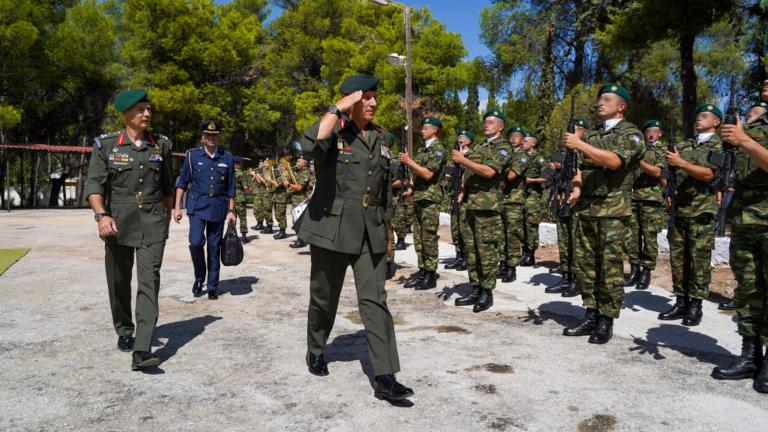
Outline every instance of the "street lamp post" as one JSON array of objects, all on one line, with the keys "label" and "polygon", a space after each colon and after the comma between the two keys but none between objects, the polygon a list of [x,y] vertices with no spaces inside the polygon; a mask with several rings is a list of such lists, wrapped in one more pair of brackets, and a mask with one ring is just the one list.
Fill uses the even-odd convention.
[{"label": "street lamp post", "polygon": [[412,148],[412,107],[413,103],[412,74],[412,57],[411,44],[412,40],[410,19],[411,11],[410,7],[399,5],[388,0],[367,0],[370,2],[385,6],[391,6],[400,9],[404,14],[405,29],[406,49],[405,63],[406,79],[405,98],[406,120],[406,127],[405,142],[408,153],[413,155]]}]

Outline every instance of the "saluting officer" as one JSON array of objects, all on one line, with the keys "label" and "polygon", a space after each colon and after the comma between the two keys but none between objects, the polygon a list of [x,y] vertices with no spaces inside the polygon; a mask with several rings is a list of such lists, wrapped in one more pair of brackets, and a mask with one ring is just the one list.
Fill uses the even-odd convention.
[{"label": "saluting officer", "polygon": [[[86,186],[86,194],[98,225],[99,236],[105,241],[105,265],[113,323],[118,336],[117,348],[126,352],[132,351],[132,371],[160,364],[160,360],[151,353],[151,339],[158,317],[158,294],[160,286],[160,274],[165,244],[168,237],[169,214],[173,198],[173,177],[170,165],[172,144],[166,137],[147,132],[153,114],[146,90],[133,89],[119,93],[113,107],[124,116],[125,128],[118,132],[102,135],[95,139]],[[136,326],[132,320],[131,299],[131,281],[135,253],[137,264],[138,289],[136,299]]]},{"label": "saluting officer", "polygon": [[[390,134],[372,122],[377,108],[376,90],[379,80],[372,75],[358,75],[345,79],[340,88],[342,98],[316,123],[306,131],[301,142],[303,152],[314,159],[316,170],[316,184],[312,200],[299,221],[298,236],[311,245],[310,301],[308,311],[308,351],[306,359],[310,373],[320,376],[329,375],[323,352],[334,323],[340,295],[347,267],[351,265],[353,269],[360,313],[366,332],[369,356],[373,367],[375,398],[400,401],[413,395],[413,391],[396,381],[394,374],[400,370],[393,320],[386,303],[387,294],[385,288],[387,239],[386,232],[386,210],[391,202],[391,188],[389,182]],[[348,112],[349,122],[340,116]]]},{"label": "saluting officer", "polygon": [[[218,121],[208,120],[200,124],[202,146],[187,150],[181,175],[177,181],[175,203],[173,214],[174,221],[178,223],[182,220],[181,202],[184,192],[188,192],[186,209],[189,217],[189,246],[194,269],[194,281],[192,290],[195,297],[201,296],[203,283],[207,273],[207,293],[210,300],[218,299],[218,289],[220,265],[220,254],[219,247],[226,221],[235,221],[237,212],[235,208],[236,188],[235,183],[234,158],[230,152],[217,148],[222,127]],[[207,266],[204,247],[207,240]]]}]

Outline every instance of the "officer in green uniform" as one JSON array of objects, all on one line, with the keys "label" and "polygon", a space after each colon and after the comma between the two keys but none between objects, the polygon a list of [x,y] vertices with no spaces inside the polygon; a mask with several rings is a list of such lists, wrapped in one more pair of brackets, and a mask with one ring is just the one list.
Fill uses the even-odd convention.
[{"label": "officer in green uniform", "polygon": [[499,110],[493,109],[485,113],[483,129],[486,140],[475,146],[465,154],[459,150],[452,150],[451,159],[465,168],[464,177],[464,191],[462,205],[466,210],[466,223],[461,227],[467,255],[469,278],[473,288],[470,293],[455,300],[457,306],[473,305],[473,312],[485,311],[493,305],[493,296],[492,292],[496,285],[496,270],[500,261],[499,244],[503,242],[504,234],[501,218],[502,206],[502,189],[511,160],[513,150],[509,143],[503,136],[506,118]]},{"label": "officer in green uniform", "polygon": [[243,170],[243,158],[240,156],[234,156],[233,160],[235,163],[235,172],[236,192],[235,205],[240,226],[240,231],[243,243],[248,243],[249,241],[247,235],[248,231],[247,218],[247,194],[251,193],[252,189],[252,183],[250,177],[247,172]]},{"label": "officer in green uniform", "polygon": [[523,245],[524,254],[517,265],[524,266],[531,266],[535,265],[535,253],[539,244],[539,225],[543,218],[545,209],[543,203],[543,187],[547,180],[542,176],[542,172],[548,167],[548,161],[538,150],[538,138],[530,133],[526,133],[523,143],[523,149],[527,154],[530,162],[529,167],[526,173],[525,184],[525,211],[524,215],[525,221],[525,241]]},{"label": "officer in green uniform", "polygon": [[722,112],[715,104],[704,104],[697,108],[696,113],[695,127],[697,134],[695,138],[686,140],[676,152],[666,152],[667,164],[676,168],[677,193],[673,200],[675,208],[675,218],[668,231],[673,289],[676,299],[674,305],[668,310],[659,314],[659,320],[673,320],[682,319],[682,323],[687,326],[697,326],[703,317],[702,301],[708,297],[711,274],[711,252],[714,242],[714,228],[717,211],[716,195],[711,192],[710,184],[715,178],[717,168],[706,159],[709,151],[720,151],[721,141],[716,131],[722,121]]},{"label": "officer in green uniform", "polygon": [[574,186],[569,205],[575,204],[574,211],[577,215],[575,258],[576,276],[586,311],[584,320],[575,326],[564,329],[564,336],[590,335],[589,342],[597,344],[607,343],[612,336],[613,320],[618,318],[624,296],[623,283],[623,261],[625,254],[624,244],[629,236],[629,220],[631,213],[631,189],[637,164],[644,152],[641,133],[635,125],[623,119],[631,100],[629,93],[622,85],[608,84],[600,88],[597,104],[597,115],[605,123],[597,129],[588,132],[584,140],[576,134],[565,133],[564,144],[570,149],[579,151],[583,159],[574,181]]},{"label": "officer in green uniform", "polygon": [[[309,186],[311,179],[311,175],[308,168],[309,163],[306,158],[302,157],[297,160],[294,175],[288,187],[291,193],[292,206],[297,206],[306,200],[309,195]],[[302,248],[308,245],[304,241],[297,237],[296,240],[288,247],[295,248]]]},{"label": "officer in green uniform", "polygon": [[[745,127],[738,120],[736,125],[722,125],[721,136],[724,142],[736,147],[735,174],[735,189],[729,215],[731,227],[730,265],[739,284],[735,292],[735,301],[737,305],[738,331],[742,338],[742,353],[731,365],[714,368],[712,376],[718,379],[745,379],[754,377],[753,388],[760,393],[768,393],[768,362],[765,358],[763,346],[768,339],[768,246],[768,114],[764,111],[757,117],[748,116],[749,121]],[[768,101],[768,79],[762,83],[761,97],[764,103]]]},{"label": "officer in green uniform", "polygon": [[645,144],[645,150],[643,158],[639,163],[639,167],[632,191],[632,215],[630,219],[630,236],[627,243],[631,272],[624,281],[624,286],[636,285],[636,289],[643,290],[649,287],[651,276],[651,272],[655,267],[658,253],[657,236],[664,226],[666,218],[666,210],[660,180],[665,161],[666,147],[661,141],[662,131],[659,120],[649,120],[643,124],[641,130],[644,134]]},{"label": "officer in green uniform", "polygon": [[[574,297],[580,295],[580,290],[576,282],[574,261],[575,253],[575,229],[577,216],[571,211],[570,216],[564,217],[558,213],[554,218],[556,219],[557,229],[560,270],[562,277],[558,284],[546,288],[545,293],[559,294],[563,297]],[[575,118],[574,121],[576,135],[581,138],[586,134],[589,129],[589,122],[583,119]],[[550,162],[550,169],[561,169],[561,166],[556,162]],[[558,197],[548,197],[548,200],[555,199]]]},{"label": "officer in green uniform", "polygon": [[[122,91],[116,98],[114,108],[124,116],[125,128],[118,132],[102,135],[95,139],[89,167],[85,193],[94,212],[100,237],[105,241],[105,267],[113,324],[118,337],[117,347],[122,351],[132,351],[132,371],[160,365],[160,360],[151,353],[152,335],[158,319],[158,294],[160,286],[160,271],[169,228],[170,212],[173,207],[174,180],[171,168],[171,142],[166,137],[148,132],[152,114],[147,92],[141,88]],[[136,295],[135,326],[132,319],[131,304],[131,284],[134,255],[137,263],[138,290]]]},{"label": "officer in green uniform", "polygon": [[[463,271],[467,270],[467,263],[464,242],[461,236],[461,231],[460,227],[466,222],[466,211],[461,204],[463,196],[463,168],[461,178],[455,179],[452,176],[456,174],[455,165],[452,160],[448,160],[446,173],[450,193],[457,195],[456,202],[452,204],[450,215],[451,217],[451,231],[452,241],[456,250],[456,258],[453,262],[445,264],[444,269],[454,269],[458,271]],[[475,134],[471,131],[461,130],[458,134],[457,140],[463,153],[469,151],[475,138]],[[453,190],[452,187],[457,187],[459,190]]]},{"label": "officer in green uniform", "polygon": [[419,271],[404,285],[419,290],[424,290],[436,287],[438,256],[438,236],[440,208],[444,197],[443,189],[440,184],[441,175],[447,156],[447,152],[444,146],[439,140],[438,134],[443,122],[433,117],[425,117],[421,123],[422,127],[421,131],[424,142],[424,146],[418,149],[412,159],[406,151],[399,154],[400,163],[405,164],[410,170],[413,188],[414,219],[413,220],[414,244],[418,260]]},{"label": "officer in green uniform", "polygon": [[[379,80],[371,75],[356,75],[345,80],[340,87],[342,98],[316,123],[306,131],[301,142],[303,152],[315,161],[317,182],[315,191],[307,209],[297,224],[299,237],[310,244],[311,261],[307,364],[310,372],[320,376],[329,374],[323,352],[334,323],[340,294],[348,265],[353,267],[359,310],[366,332],[369,357],[373,368],[375,397],[392,401],[406,399],[414,394],[412,390],[397,382],[394,375],[400,368],[392,316],[387,306],[385,284],[387,238],[386,233],[387,209],[391,202],[389,179],[390,142],[388,133],[372,122],[377,108],[376,90]],[[348,113],[349,121],[341,117],[344,112]]]},{"label": "officer in green uniform", "polygon": [[505,181],[502,191],[502,221],[504,229],[504,245],[500,249],[503,259],[500,263],[498,276],[506,283],[516,281],[516,267],[523,254],[524,233],[525,183],[525,176],[531,160],[521,146],[526,132],[521,126],[512,126],[505,132],[513,151],[510,163],[507,168],[507,172],[504,173]]}]

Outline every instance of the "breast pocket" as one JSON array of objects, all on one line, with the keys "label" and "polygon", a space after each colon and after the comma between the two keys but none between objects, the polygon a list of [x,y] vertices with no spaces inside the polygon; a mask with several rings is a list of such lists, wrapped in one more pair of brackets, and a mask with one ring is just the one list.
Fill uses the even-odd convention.
[{"label": "breast pocket", "polygon": [[130,185],[130,180],[132,176],[132,172],[133,168],[132,164],[126,163],[124,164],[111,161],[109,163],[109,169],[111,181],[113,187],[126,187]]},{"label": "breast pocket", "polygon": [[356,180],[358,176],[356,172],[359,167],[359,161],[354,158],[354,155],[349,155],[339,152],[337,159],[337,177],[341,179],[350,180]]}]

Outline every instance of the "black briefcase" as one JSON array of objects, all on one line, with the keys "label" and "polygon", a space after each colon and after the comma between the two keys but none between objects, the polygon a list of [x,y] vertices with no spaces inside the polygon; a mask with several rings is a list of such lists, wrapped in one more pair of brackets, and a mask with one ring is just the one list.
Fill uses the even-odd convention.
[{"label": "black briefcase", "polygon": [[220,251],[221,263],[225,266],[235,266],[241,263],[244,255],[242,242],[237,233],[234,222],[229,222],[224,236],[220,245]]}]

